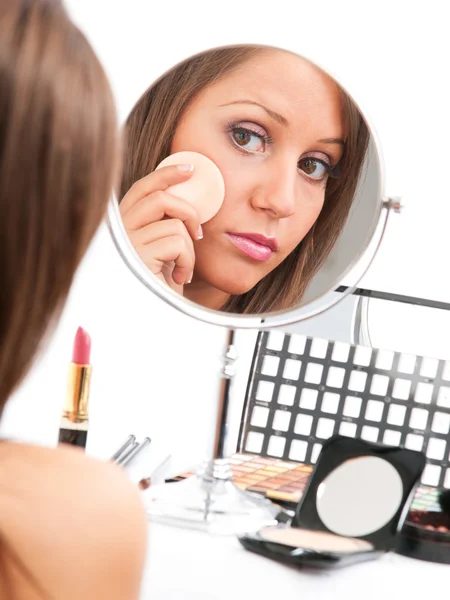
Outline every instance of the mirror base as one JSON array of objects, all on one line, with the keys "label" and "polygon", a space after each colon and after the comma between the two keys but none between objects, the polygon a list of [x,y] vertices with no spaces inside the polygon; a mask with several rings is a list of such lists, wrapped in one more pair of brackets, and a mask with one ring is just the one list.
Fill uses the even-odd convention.
[{"label": "mirror base", "polygon": [[279,512],[278,508],[268,500],[256,494],[241,490],[228,478],[211,477],[211,469],[202,469],[196,474],[180,482],[168,483],[152,486],[145,492],[144,497],[147,513],[152,521],[158,522],[182,528],[198,529],[211,534],[228,535],[236,535],[242,533],[255,532],[263,527],[277,524],[276,516]]}]

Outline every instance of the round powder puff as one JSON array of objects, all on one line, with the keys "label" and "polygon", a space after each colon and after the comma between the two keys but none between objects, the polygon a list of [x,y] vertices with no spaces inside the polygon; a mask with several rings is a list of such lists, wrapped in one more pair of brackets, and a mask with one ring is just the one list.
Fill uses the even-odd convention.
[{"label": "round powder puff", "polygon": [[185,200],[190,203],[196,208],[199,218],[200,224],[207,222],[215,216],[220,209],[224,200],[225,190],[224,180],[220,171],[213,161],[199,153],[188,151],[173,154],[164,159],[157,167],[157,169],[170,165],[185,164],[192,164],[194,168],[193,174],[189,180],[169,187],[167,191],[171,194]]}]

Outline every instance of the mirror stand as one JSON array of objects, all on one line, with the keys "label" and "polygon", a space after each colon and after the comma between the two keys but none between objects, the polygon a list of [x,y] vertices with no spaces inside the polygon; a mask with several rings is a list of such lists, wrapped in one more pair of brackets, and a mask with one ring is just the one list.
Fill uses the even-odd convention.
[{"label": "mirror stand", "polygon": [[222,379],[220,389],[212,459],[204,461],[195,474],[180,482],[162,484],[149,489],[147,493],[147,512],[153,520],[182,527],[199,529],[209,533],[234,535],[240,533],[256,531],[262,527],[276,524],[276,516],[279,511],[270,501],[256,494],[239,489],[232,481],[232,469],[225,455],[225,444],[228,415],[229,392],[235,372],[235,364],[238,357],[233,340],[234,334],[233,330],[228,330],[226,347],[221,370]]}]

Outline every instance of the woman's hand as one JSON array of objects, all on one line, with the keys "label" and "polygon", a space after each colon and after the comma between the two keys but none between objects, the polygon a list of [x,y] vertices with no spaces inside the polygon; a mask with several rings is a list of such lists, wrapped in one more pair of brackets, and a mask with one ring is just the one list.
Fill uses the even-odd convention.
[{"label": "woman's hand", "polygon": [[202,232],[197,213],[193,206],[184,200],[166,192],[169,187],[187,180],[192,176],[193,165],[171,165],[157,170],[134,183],[120,203],[120,212],[127,233],[135,249],[150,271],[176,291],[183,294],[183,286],[191,281],[193,275],[195,260],[193,240],[201,239]]}]

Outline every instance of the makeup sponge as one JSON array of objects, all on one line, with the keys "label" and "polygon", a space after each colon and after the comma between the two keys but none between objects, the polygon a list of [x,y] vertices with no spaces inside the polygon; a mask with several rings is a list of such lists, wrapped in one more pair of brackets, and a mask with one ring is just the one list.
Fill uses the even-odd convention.
[{"label": "makeup sponge", "polygon": [[220,209],[224,200],[225,190],[224,180],[220,171],[214,162],[205,156],[199,153],[188,151],[183,151],[171,155],[164,159],[157,167],[157,169],[170,165],[183,164],[192,164],[194,168],[193,174],[189,180],[169,187],[167,191],[171,194],[185,200],[190,203],[196,208],[199,218],[200,224],[207,222],[215,216]]}]

